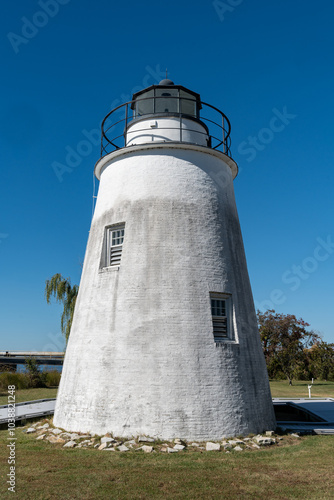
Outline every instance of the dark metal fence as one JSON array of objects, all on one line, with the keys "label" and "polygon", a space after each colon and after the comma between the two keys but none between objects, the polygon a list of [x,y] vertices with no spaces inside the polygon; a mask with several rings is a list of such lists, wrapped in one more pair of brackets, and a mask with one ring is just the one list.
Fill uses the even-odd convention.
[{"label": "dark metal fence", "polygon": [[[200,102],[201,111],[200,118],[198,109],[195,116],[176,111],[171,112],[143,113],[139,115],[135,108],[137,103],[147,100],[153,101],[151,96],[146,98],[138,98],[120,105],[107,114],[102,123],[101,127],[102,131],[101,140],[101,157],[116,150],[126,147],[127,135],[128,128],[131,124],[147,118],[155,119],[160,118],[174,117],[179,118],[177,127],[162,127],[159,131],[168,130],[179,130],[179,142],[185,142],[182,137],[185,130],[182,126],[184,119],[192,120],[203,125],[206,132],[201,132],[198,128],[190,129],[187,127],[186,131],[194,132],[197,134],[203,134],[206,138],[207,147],[218,150],[231,157],[231,140],[230,136],[231,126],[227,116],[217,108],[204,102]],[[180,109],[184,101],[189,101],[194,102],[194,100],[183,97],[172,97],[167,98],[178,102],[177,108]],[[136,129],[136,133],[147,131],[147,126],[142,129]],[[166,100],[165,96],[155,96],[153,100],[162,99]]]}]

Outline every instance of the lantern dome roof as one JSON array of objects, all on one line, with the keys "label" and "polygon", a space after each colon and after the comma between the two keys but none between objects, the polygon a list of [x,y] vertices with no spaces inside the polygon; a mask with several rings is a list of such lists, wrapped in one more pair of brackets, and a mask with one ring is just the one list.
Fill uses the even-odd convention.
[{"label": "lantern dome roof", "polygon": [[161,86],[173,86],[174,84],[174,82],[172,80],[168,79],[164,79],[159,82],[160,87]]}]

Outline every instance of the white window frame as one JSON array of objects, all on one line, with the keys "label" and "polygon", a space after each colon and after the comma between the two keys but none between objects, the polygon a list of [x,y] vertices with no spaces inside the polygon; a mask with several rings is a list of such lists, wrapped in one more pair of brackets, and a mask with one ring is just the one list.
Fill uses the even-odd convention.
[{"label": "white window frame", "polygon": [[[125,235],[125,226],[124,222],[119,224],[116,224],[107,228],[106,243],[107,241],[106,263],[106,267],[118,267],[121,262],[122,252]],[[113,233],[120,232],[120,236]],[[120,244],[118,240],[122,240]]]},{"label": "white window frame", "polygon": [[[232,298],[231,294],[215,292],[210,292],[210,304],[212,320],[213,335],[215,343],[222,343],[235,340],[233,332],[232,313],[233,310],[232,305]],[[214,306],[213,301],[221,302],[225,310],[225,315],[215,314],[213,313],[219,311],[214,311]],[[226,334],[222,334],[225,327],[226,329]]]}]

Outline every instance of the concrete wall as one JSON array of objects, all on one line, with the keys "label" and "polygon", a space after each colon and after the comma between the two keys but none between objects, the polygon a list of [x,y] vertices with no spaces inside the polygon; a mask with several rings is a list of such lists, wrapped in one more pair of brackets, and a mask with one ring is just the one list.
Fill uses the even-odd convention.
[{"label": "concrete wall", "polygon": [[[256,433],[276,427],[264,358],[260,344],[233,189],[232,173],[225,156],[200,147],[195,150],[182,147],[156,148],[152,145],[111,154],[104,160],[98,197],[87,248],[79,294],[54,415],[54,424],[72,431],[111,432],[119,437],[145,434],[164,439],[178,437],[189,439],[219,439],[224,435]],[[235,342],[214,343],[209,292],[232,293]],[[115,223],[125,223],[125,236],[120,268],[101,268],[105,228]]]}]

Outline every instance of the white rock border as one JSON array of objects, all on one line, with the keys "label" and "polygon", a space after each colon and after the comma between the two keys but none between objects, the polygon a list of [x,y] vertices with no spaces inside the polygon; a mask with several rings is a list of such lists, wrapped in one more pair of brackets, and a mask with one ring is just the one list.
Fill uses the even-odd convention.
[{"label": "white rock border", "polygon": [[[229,453],[232,451],[238,452],[246,450],[254,452],[269,446],[281,444],[284,438],[276,435],[274,431],[267,431],[261,434],[256,435],[243,438],[238,437],[230,438],[223,436],[221,441],[208,441],[200,443],[187,441],[179,438],[174,439],[163,443],[159,440],[149,436],[139,436],[136,438],[128,439],[113,437],[109,432],[103,436],[99,436],[93,433],[69,432],[53,426],[52,419],[44,419],[31,425],[27,425],[23,428],[23,432],[27,434],[34,434],[34,439],[47,442],[52,445],[62,445],[63,448],[74,449],[96,449],[100,451],[108,451],[127,452],[136,451],[146,453],[162,452],[167,453],[190,452],[212,452]],[[291,433],[287,436],[296,440],[301,438],[297,433]]]}]

